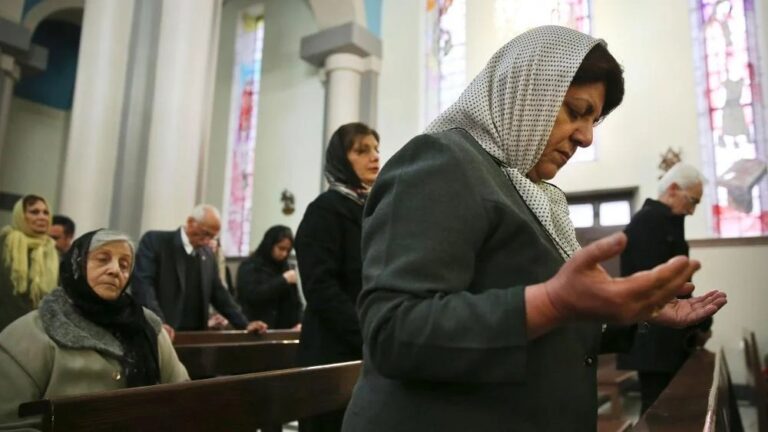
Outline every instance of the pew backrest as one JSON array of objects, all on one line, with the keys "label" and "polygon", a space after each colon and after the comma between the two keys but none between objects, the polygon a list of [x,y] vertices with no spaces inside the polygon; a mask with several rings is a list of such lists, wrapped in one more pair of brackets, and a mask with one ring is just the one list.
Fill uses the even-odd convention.
[{"label": "pew backrest", "polygon": [[758,432],[768,432],[768,385],[763,374],[762,366],[757,345],[755,333],[751,331],[744,331],[743,340],[743,344],[745,355],[745,359],[747,370],[747,378],[748,384],[751,388],[751,393],[752,402],[757,411],[758,427]]},{"label": "pew backrest", "polygon": [[22,404],[19,409],[20,417],[42,415],[42,430],[47,431],[65,431],[80,430],[113,432],[127,430],[143,431],[176,430],[214,431],[231,430],[252,430],[340,409],[347,405],[360,372],[361,362],[352,362],[306,368],[300,368],[171,384],[160,385],[49,399]]},{"label": "pew backrest", "polygon": [[730,384],[730,374],[722,351],[718,356],[705,350],[697,350],[688,359],[656,401],[640,418],[632,430],[637,432],[658,431],[695,432],[729,431],[734,423],[741,424]]},{"label": "pew backrest", "polygon": [[233,375],[291,368],[296,365],[296,355],[298,347],[298,340],[287,340],[285,341],[275,341],[257,342],[178,345],[174,347],[181,363],[185,365],[191,379],[200,379],[228,375]]},{"label": "pew backrest", "polygon": [[225,330],[221,331],[179,331],[175,333],[174,345],[184,345],[199,344],[222,343],[254,342],[267,341],[298,340],[300,336],[300,331],[294,330],[270,330],[262,334],[254,333],[250,333],[244,330]]}]

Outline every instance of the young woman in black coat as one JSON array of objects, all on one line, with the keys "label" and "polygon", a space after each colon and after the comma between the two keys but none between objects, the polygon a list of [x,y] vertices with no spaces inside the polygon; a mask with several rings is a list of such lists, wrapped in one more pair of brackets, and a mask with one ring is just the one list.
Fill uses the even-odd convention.
[{"label": "young woman in black coat", "polygon": [[239,299],[245,314],[250,320],[262,320],[272,329],[287,329],[296,327],[300,323],[302,306],[297,289],[297,275],[295,270],[289,269],[288,258],[293,247],[293,234],[288,226],[277,225],[268,229],[257,249],[239,266],[237,274],[237,285],[239,292]]},{"label": "young woman in black coat", "polygon": [[[296,236],[296,252],[302,276],[302,285],[307,304],[304,315],[298,358],[299,366],[309,366],[362,359],[362,337],[355,304],[362,285],[361,272],[361,227],[363,206],[369,190],[379,172],[379,137],[376,131],[361,123],[351,123],[342,126],[332,134],[326,153],[325,175],[330,189],[320,194],[307,208]],[[300,421],[300,431],[307,432],[340,430],[344,410]]]}]

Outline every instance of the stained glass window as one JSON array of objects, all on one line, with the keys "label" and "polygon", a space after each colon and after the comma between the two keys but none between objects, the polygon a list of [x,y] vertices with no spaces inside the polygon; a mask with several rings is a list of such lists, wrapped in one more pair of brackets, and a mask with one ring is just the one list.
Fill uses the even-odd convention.
[{"label": "stained glass window", "polygon": [[427,0],[427,20],[426,31],[427,45],[426,72],[426,119],[428,123],[449,106],[459,97],[466,85],[466,0]]},{"label": "stained glass window", "polygon": [[232,105],[234,114],[231,120],[230,149],[227,195],[224,211],[224,225],[222,243],[226,256],[248,256],[251,225],[254,159],[257,129],[257,118],[264,35],[264,19],[245,10],[241,13],[237,30],[233,79]]},{"label": "stained glass window", "polygon": [[761,95],[754,79],[759,75],[756,69],[755,43],[753,34],[754,5],[752,0],[694,0],[693,13],[698,44],[697,67],[702,93],[699,102],[703,166],[709,181],[705,192],[711,206],[712,230],[716,236],[733,237],[765,235],[768,231],[768,185],[766,181],[765,134],[762,123],[755,120],[762,118]]}]

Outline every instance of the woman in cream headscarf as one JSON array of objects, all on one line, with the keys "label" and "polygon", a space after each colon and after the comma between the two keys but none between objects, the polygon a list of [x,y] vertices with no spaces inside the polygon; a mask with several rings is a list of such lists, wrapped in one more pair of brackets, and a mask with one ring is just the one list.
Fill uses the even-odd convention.
[{"label": "woman in cream headscarf", "polygon": [[12,224],[0,230],[0,330],[21,316],[38,307],[40,300],[57,286],[59,261],[54,241],[47,235],[51,222],[51,215],[47,202],[41,197],[34,195],[26,195],[14,205]]},{"label": "woman in cream headscarf", "polygon": [[701,297],[669,303],[677,293],[694,289],[687,281],[700,264],[681,256],[653,270],[614,280],[598,264],[602,260],[620,253],[627,240],[621,233],[580,249],[568,216],[566,200],[561,190],[547,183],[578,149],[591,145],[593,126],[621,103],[624,91],[621,68],[600,40],[564,27],[544,26],[522,33],[499,50],[454,104],[431,124],[426,134],[415,138],[388,161],[370,192],[363,216],[363,288],[358,303],[364,343],[363,369],[345,416],[343,431],[592,431],[597,430],[596,358],[601,349],[610,348],[601,330],[606,322],[632,323],[644,319],[681,327],[713,314],[726,302],[723,294],[714,292]]}]

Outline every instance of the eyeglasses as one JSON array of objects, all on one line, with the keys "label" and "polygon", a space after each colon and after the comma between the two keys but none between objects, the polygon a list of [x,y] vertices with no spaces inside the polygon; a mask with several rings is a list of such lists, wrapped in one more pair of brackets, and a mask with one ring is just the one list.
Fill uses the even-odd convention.
[{"label": "eyeglasses", "polygon": [[683,192],[683,193],[687,200],[690,205],[694,206],[698,205],[701,201],[701,199],[699,198],[692,197],[688,192],[684,191]]}]

